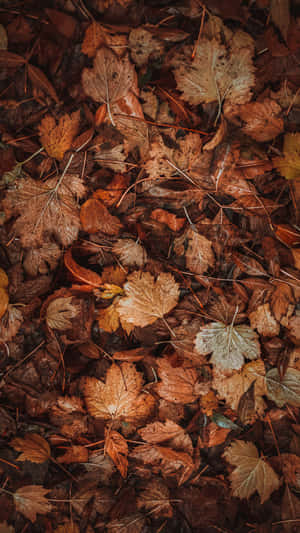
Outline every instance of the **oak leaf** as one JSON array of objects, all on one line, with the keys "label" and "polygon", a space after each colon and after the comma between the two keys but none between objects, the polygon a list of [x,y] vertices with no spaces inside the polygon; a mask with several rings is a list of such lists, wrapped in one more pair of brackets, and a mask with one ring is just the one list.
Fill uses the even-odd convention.
[{"label": "oak leaf", "polygon": [[142,393],[143,378],[141,373],[137,372],[134,365],[130,363],[125,362],[119,365],[114,364],[108,369],[105,384],[101,381],[95,378],[87,377],[84,386],[84,393],[85,399],[89,413],[96,418],[113,421],[115,427],[119,426],[122,421],[133,424],[138,425],[149,416],[154,406],[154,399],[150,394]]},{"label": "oak leaf", "polygon": [[36,514],[45,514],[51,511],[52,507],[50,502],[45,497],[49,490],[40,485],[27,485],[18,489],[14,494],[14,500],[17,511],[21,513],[32,522],[32,523],[36,521]]},{"label": "oak leaf", "polygon": [[251,359],[257,359],[260,354],[260,347],[257,334],[247,325],[226,325],[220,322],[213,322],[200,328],[195,340],[195,348],[200,354],[207,355],[212,353],[210,362],[219,367],[225,369],[234,369],[238,370],[244,365],[244,358]]},{"label": "oak leaf", "polygon": [[123,97],[126,96],[130,89],[135,89],[137,85],[137,80],[135,70],[127,55],[120,59],[113,51],[103,46],[96,54],[92,69],[84,69],[82,75],[82,80],[83,88],[86,94],[91,97],[94,101],[106,104],[109,116],[113,125],[114,123],[111,114],[111,105]]},{"label": "oak leaf", "polygon": [[292,368],[288,368],[285,373],[282,379],[281,379],[277,368],[273,368],[268,371],[266,376],[267,390],[267,395],[270,399],[274,401],[278,407],[281,407],[287,403],[292,406],[299,407],[300,405],[300,371],[296,369]]},{"label": "oak leaf", "polygon": [[48,443],[43,437],[38,434],[32,433],[33,434],[27,433],[24,438],[16,438],[11,442],[11,446],[17,451],[22,452],[17,459],[19,461],[23,461],[27,460],[36,463],[42,463],[48,460],[51,456],[51,452],[50,447]]},{"label": "oak leaf", "polygon": [[72,328],[72,324],[71,319],[76,317],[79,312],[79,308],[72,303],[72,297],[67,297],[57,298],[51,301],[47,308],[46,315],[46,320],[47,326],[51,329],[64,330]]},{"label": "oak leaf", "polygon": [[127,457],[128,453],[128,447],[126,439],[122,435],[116,431],[112,430],[106,430],[105,437],[105,451],[110,457],[119,471],[123,478],[126,478],[127,474],[128,465],[128,461]]},{"label": "oak leaf", "polygon": [[161,381],[157,385],[156,389],[159,395],[166,400],[175,403],[180,403],[184,404],[191,403],[197,400],[199,396],[207,393],[209,389],[208,383],[202,382],[204,383],[199,382],[196,369],[188,366],[173,367],[166,358],[158,360],[158,375]]},{"label": "oak leaf", "polygon": [[192,59],[191,47],[184,47],[182,55],[173,59],[173,63],[175,67],[174,74],[178,89],[183,93],[182,98],[192,104],[197,105],[203,103],[218,102],[220,106],[224,100],[242,104],[248,102],[251,97],[251,88],[254,84],[255,79],[253,73],[254,69],[251,57],[251,50],[247,47],[236,50],[234,48],[229,51],[214,39],[212,40],[202,39],[195,49],[195,55]]},{"label": "oak leaf", "polygon": [[54,235],[63,246],[69,246],[77,237],[80,228],[79,211],[76,199],[82,197],[85,192],[85,188],[80,178],[76,175],[65,175],[61,182],[56,178],[52,178],[43,183],[36,181],[29,177],[19,180],[15,189],[8,192],[3,202],[5,212],[7,217],[19,216],[13,226],[16,235],[20,236],[21,244],[25,247],[35,246],[38,244],[43,244],[46,236]]},{"label": "oak leaf", "polygon": [[155,518],[165,517],[170,518],[173,514],[173,510],[172,506],[170,502],[170,495],[168,487],[159,479],[152,479],[146,486],[144,490],[140,492],[137,501],[137,505],[138,509],[144,508],[148,512]]},{"label": "oak leaf", "polygon": [[274,159],[274,163],[277,168],[281,174],[283,176],[287,179],[295,180],[300,179],[300,132],[295,133],[287,133],[284,137],[283,156],[278,157]]},{"label": "oak leaf", "polygon": [[228,462],[236,467],[230,475],[231,482],[234,496],[241,498],[250,498],[255,491],[259,492],[261,503],[269,499],[270,495],[280,487],[280,480],[273,469],[263,458],[259,458],[258,450],[252,442],[247,442],[236,440],[225,450],[224,455]]},{"label": "oak leaf", "polygon": [[39,132],[42,144],[50,157],[52,157],[60,161],[63,159],[65,152],[71,148],[72,142],[78,131],[80,119],[80,111],[76,111],[70,115],[64,114],[59,120],[57,125],[55,118],[50,115],[46,115],[42,120],[39,127]]},{"label": "oak leaf", "polygon": [[129,276],[124,286],[126,296],[120,299],[118,306],[121,322],[123,321],[133,329],[134,326],[144,327],[153,323],[158,319],[162,318],[176,306],[179,298],[179,286],[172,275],[168,273],[160,273],[156,279],[148,272],[135,271]]}]

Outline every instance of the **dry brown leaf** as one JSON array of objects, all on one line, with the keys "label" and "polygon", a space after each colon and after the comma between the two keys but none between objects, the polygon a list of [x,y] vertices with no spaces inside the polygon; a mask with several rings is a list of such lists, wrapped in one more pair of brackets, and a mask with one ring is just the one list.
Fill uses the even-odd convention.
[{"label": "dry brown leaf", "polygon": [[77,491],[72,498],[70,503],[75,510],[78,515],[82,516],[86,506],[93,497],[93,510],[101,515],[106,514],[112,507],[115,502],[114,498],[110,490],[106,487],[102,488],[87,488],[83,487],[83,488]]},{"label": "dry brown leaf", "polygon": [[163,209],[158,208],[153,210],[150,217],[159,222],[167,225],[172,231],[176,232],[180,230],[185,225],[186,219],[182,218],[178,218],[175,214],[170,212]]},{"label": "dry brown leaf", "polygon": [[268,371],[266,376],[267,390],[267,395],[270,399],[274,401],[278,407],[281,407],[287,403],[292,406],[299,407],[300,405],[300,371],[296,369],[292,368],[288,368],[285,373],[282,380],[280,376],[277,368],[273,368]]},{"label": "dry brown leaf", "polygon": [[188,453],[192,456],[193,452],[193,447],[191,439],[189,435],[185,432],[183,428],[171,420],[168,419],[164,422],[159,422],[159,421],[151,423],[146,426],[138,431],[144,441],[154,444],[164,443],[168,442],[168,445],[174,449],[184,451]]},{"label": "dry brown leaf", "polygon": [[124,145],[126,149],[126,152],[132,151],[136,147],[138,147],[142,158],[148,157],[149,143],[148,127],[145,121],[142,107],[138,99],[132,91],[129,91],[126,96],[122,98],[112,105],[111,112],[116,127],[124,137]]},{"label": "dry brown leaf", "polygon": [[290,0],[271,0],[270,5],[270,13],[273,23],[277,26],[285,40],[287,41],[289,25],[290,23]]},{"label": "dry brown leaf", "polygon": [[114,427],[118,427],[122,421],[137,425],[141,424],[149,415],[153,409],[155,403],[154,399],[150,394],[142,393],[143,378],[141,374],[137,372],[133,364],[125,362],[119,365],[114,364],[108,369],[105,384],[101,381],[91,377],[85,378],[84,391],[85,399],[89,413],[93,416],[105,420],[110,420],[114,423]]},{"label": "dry brown leaf", "polygon": [[80,219],[82,224],[83,230],[89,233],[96,233],[99,231],[109,235],[116,235],[119,233],[122,226],[118,218],[112,215],[101,201],[94,198],[90,198],[81,206],[80,215]]},{"label": "dry brown leaf", "polygon": [[15,504],[16,510],[22,514],[27,518],[33,523],[36,521],[36,514],[45,514],[51,511],[52,507],[50,502],[45,498],[45,494],[49,493],[49,490],[40,485],[27,485],[18,489],[13,495]]},{"label": "dry brown leaf", "polygon": [[178,367],[173,367],[167,359],[160,359],[158,362],[158,375],[161,381],[157,385],[156,389],[159,395],[166,400],[175,403],[180,403],[184,404],[191,403],[197,400],[199,396],[208,392],[209,388],[209,384],[199,382],[197,372],[195,368],[182,366]]},{"label": "dry brown leaf", "polygon": [[179,295],[179,286],[172,275],[168,273],[163,273],[159,274],[156,280],[149,272],[135,271],[129,276],[124,286],[126,296],[120,299],[118,306],[121,322],[124,321],[132,330],[134,326],[144,327],[155,322],[157,319],[161,318],[175,307],[178,301]]},{"label": "dry brown leaf", "polygon": [[62,252],[57,244],[53,242],[47,242],[42,243],[42,245],[36,248],[30,248],[26,253],[23,263],[24,268],[27,274],[33,277],[37,277],[40,274],[47,274],[51,271],[55,270],[58,264]]},{"label": "dry brown leaf", "polygon": [[80,120],[80,111],[78,110],[70,115],[64,114],[59,120],[57,125],[55,118],[50,115],[46,115],[42,120],[39,127],[39,132],[42,144],[50,157],[52,157],[58,160],[62,160],[66,151],[70,149],[74,138],[78,132]]},{"label": "dry brown leaf", "polygon": [[7,292],[6,288],[0,287],[0,319],[4,316],[8,308],[9,302],[9,296]]},{"label": "dry brown leaf", "polygon": [[14,216],[19,216],[14,224],[14,232],[21,238],[21,242],[24,247],[29,247],[43,244],[48,235],[54,235],[63,246],[69,246],[77,238],[80,226],[79,215],[79,210],[76,199],[84,196],[85,188],[80,178],[76,175],[67,174],[61,182],[56,178],[52,178],[43,183],[39,182],[28,177],[24,179],[19,180],[15,189],[8,191],[6,197],[3,202],[4,208],[7,218]]},{"label": "dry brown leaf", "polygon": [[148,31],[141,26],[132,30],[129,35],[129,47],[131,54],[132,59],[137,66],[140,67],[148,63],[149,59],[152,60],[158,59],[163,54],[164,50],[164,44],[158,39]]},{"label": "dry brown leaf", "polygon": [[[123,517],[112,520],[106,524],[107,529],[108,533],[112,532],[113,533],[141,533],[144,531],[146,524],[146,518],[142,514],[136,513]],[[124,2],[124,0],[119,0],[120,4]]]},{"label": "dry brown leaf", "polygon": [[51,301],[47,308],[46,315],[46,320],[47,326],[51,329],[56,329],[61,331],[72,328],[72,324],[71,320],[76,317],[79,312],[79,307],[72,303],[73,297],[67,297],[57,298]]},{"label": "dry brown leaf", "polygon": [[61,464],[84,463],[88,462],[89,454],[88,450],[86,447],[79,445],[73,445],[66,450],[65,453],[57,458],[57,462]]},{"label": "dry brown leaf", "polygon": [[267,336],[275,336],[279,334],[280,329],[280,325],[275,319],[271,312],[269,303],[258,306],[256,310],[250,313],[249,316],[250,323],[252,328],[257,330],[260,335]]},{"label": "dry brown leaf", "polygon": [[98,323],[100,328],[109,333],[112,333],[117,330],[120,325],[119,315],[118,308],[118,302],[119,298],[115,298],[112,304],[104,309],[99,309],[97,317]]},{"label": "dry brown leaf", "polygon": [[256,490],[259,494],[262,505],[280,485],[280,481],[273,469],[263,458],[259,458],[258,450],[252,442],[245,442],[240,440],[236,440],[225,450],[224,455],[229,462],[236,467],[230,475],[233,493],[234,497],[249,499]]},{"label": "dry brown leaf", "polygon": [[137,501],[137,505],[138,509],[144,508],[146,512],[150,513],[153,517],[158,518],[164,517],[168,518],[172,517],[173,513],[173,509],[170,500],[170,495],[168,487],[159,479],[152,479],[146,486],[144,490],[140,492]]},{"label": "dry brown leaf", "polygon": [[146,444],[137,447],[131,452],[130,457],[143,462],[143,463],[159,467],[164,477],[165,476],[174,476],[174,474],[178,474],[179,485],[181,484],[190,477],[194,469],[194,464],[190,455],[184,452],[175,451],[168,447],[161,446],[150,444]]},{"label": "dry brown leaf", "polygon": [[122,265],[126,266],[142,268],[147,261],[147,253],[143,246],[136,241],[132,239],[118,239],[114,244],[112,250],[118,257]]},{"label": "dry brown leaf", "polygon": [[106,189],[98,189],[93,193],[93,197],[98,199],[103,202],[105,206],[110,207],[114,206],[118,201],[121,198],[122,194],[129,184],[128,177],[124,176],[123,174],[117,173],[108,185]]},{"label": "dry brown leaf", "polygon": [[225,369],[234,369],[238,370],[244,365],[244,358],[251,359],[257,359],[260,354],[260,346],[257,335],[248,325],[226,325],[220,322],[213,322],[201,327],[196,337],[195,344],[196,349],[200,354],[207,355],[212,353],[210,362],[219,367]]},{"label": "dry brown leaf", "polygon": [[12,305],[8,305],[8,309],[4,316],[0,320],[0,340],[3,342],[7,342],[11,341],[18,331],[23,321],[23,316],[21,310],[16,307]]},{"label": "dry brown leaf", "polygon": [[287,315],[290,308],[294,309],[295,300],[291,286],[286,283],[282,283],[278,282],[280,283],[275,283],[275,289],[271,296],[271,308],[276,320],[281,323]]},{"label": "dry brown leaf", "polygon": [[8,525],[6,521],[0,523],[0,533],[15,533],[15,530],[13,526],[9,525]]},{"label": "dry brown leaf", "polygon": [[214,253],[212,249],[212,243],[205,237],[196,232],[189,228],[186,234],[188,241],[188,246],[185,255],[187,268],[192,272],[196,274],[202,274],[206,272],[209,268],[213,269],[215,265],[215,258]]},{"label": "dry brown leaf", "polygon": [[103,47],[96,53],[92,69],[84,69],[82,75],[82,80],[83,88],[86,94],[91,97],[94,101],[106,104],[108,113],[112,124],[115,125],[111,114],[111,105],[126,96],[130,89],[137,92],[137,80],[135,70],[133,66],[130,62],[128,56],[120,58],[109,48]]},{"label": "dry brown leaf", "polygon": [[111,148],[105,148],[100,146],[95,146],[95,151],[94,158],[97,163],[101,166],[105,168],[109,168],[115,172],[125,172],[127,169],[126,163],[125,165],[124,162],[126,159],[127,155],[123,144],[119,144]]},{"label": "dry brown leaf", "polygon": [[180,56],[173,58],[174,74],[178,89],[183,93],[182,98],[192,104],[197,105],[201,103],[218,102],[220,106],[224,100],[234,103],[247,103],[251,98],[251,88],[254,84],[254,69],[251,57],[252,52],[249,47],[241,48],[235,50],[234,47],[229,51],[214,39],[210,41],[204,38],[200,42],[196,48],[195,56],[192,60],[191,46],[184,47]]},{"label": "dry brown leaf", "polygon": [[27,460],[36,463],[42,463],[50,459],[51,455],[50,447],[47,441],[43,437],[38,434],[32,433],[27,433],[24,438],[16,438],[11,442],[11,446],[17,451],[22,452],[17,459],[19,461],[23,461]]},{"label": "dry brown leaf", "polygon": [[128,447],[126,439],[122,435],[116,431],[112,430],[106,430],[105,437],[105,451],[110,457],[119,471],[122,477],[125,478],[127,477],[128,461],[127,457],[128,455]]},{"label": "dry brown leaf", "polygon": [[271,140],[283,132],[284,126],[284,121],[281,117],[281,107],[273,100],[267,98],[261,102],[250,102],[237,108],[237,113],[245,124],[242,129],[245,134],[260,142],[265,142]]},{"label": "dry brown leaf", "polygon": [[76,522],[71,521],[67,521],[63,524],[57,527],[54,531],[54,533],[80,533],[80,531],[79,527]]},{"label": "dry brown leaf", "polygon": [[95,21],[93,21],[91,25],[87,27],[81,49],[82,53],[86,54],[89,57],[94,57],[98,48],[101,46],[106,45],[117,53],[121,55],[127,47],[127,36],[120,34],[116,34],[114,35],[110,34],[108,30]]},{"label": "dry brown leaf", "polygon": [[203,442],[202,446],[209,448],[212,447],[217,446],[224,443],[228,435],[232,430],[229,428],[220,427],[216,424],[214,422],[210,422],[209,424],[205,426],[203,433]]},{"label": "dry brown leaf", "polygon": [[241,371],[235,371],[229,375],[227,373],[216,368],[214,370],[214,376],[212,386],[217,392],[219,397],[225,400],[232,410],[236,411],[238,408],[240,400],[243,395],[254,382],[255,411],[259,416],[263,415],[266,405],[262,397],[266,394],[265,371],[264,362],[259,358],[257,361],[253,361],[244,365]]}]

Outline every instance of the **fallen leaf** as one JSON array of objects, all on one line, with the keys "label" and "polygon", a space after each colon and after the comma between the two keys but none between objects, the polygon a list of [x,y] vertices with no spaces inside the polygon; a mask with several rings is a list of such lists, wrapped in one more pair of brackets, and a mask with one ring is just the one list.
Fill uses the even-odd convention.
[{"label": "fallen leaf", "polygon": [[64,330],[72,328],[72,324],[71,319],[76,317],[79,312],[78,307],[72,303],[72,296],[70,297],[57,298],[51,301],[47,308],[46,315],[46,320],[47,326],[51,329]]},{"label": "fallen leaf", "polygon": [[288,32],[290,21],[290,4],[289,0],[271,0],[270,7],[270,13],[273,23],[277,26],[286,42],[287,40]]},{"label": "fallen leaf", "polygon": [[281,379],[277,368],[273,368],[269,370],[266,376],[267,390],[267,395],[270,399],[274,401],[278,407],[281,407],[287,403],[292,406],[299,407],[300,405],[300,371],[293,368],[288,368],[285,373],[282,379]]},{"label": "fallen leaf", "polygon": [[158,375],[161,381],[157,384],[156,389],[159,395],[166,400],[176,403],[181,403],[183,404],[192,403],[198,399],[200,395],[208,394],[207,393],[209,389],[209,384],[204,382],[203,383],[199,382],[198,375],[195,368],[187,366],[173,367],[166,358],[158,360]]},{"label": "fallen leaf", "polygon": [[143,378],[141,374],[137,372],[133,364],[124,362],[119,365],[114,364],[108,369],[105,384],[101,381],[95,378],[87,377],[84,384],[84,393],[85,399],[89,413],[96,418],[100,418],[104,420],[111,420],[116,428],[123,420],[132,424],[138,425],[149,416],[154,407],[154,399],[150,394],[142,393]]},{"label": "fallen leaf", "polygon": [[0,522],[0,533],[15,533],[15,530],[13,526],[7,524],[6,520],[5,522]]},{"label": "fallen leaf", "polygon": [[185,254],[186,264],[187,268],[192,272],[196,274],[202,274],[208,270],[209,268],[213,269],[215,264],[215,258],[214,253],[212,249],[212,243],[204,236],[196,232],[189,228],[186,234],[188,241],[188,246]]},{"label": "fallen leaf", "polygon": [[234,497],[249,499],[256,490],[259,494],[262,505],[267,500],[273,492],[278,489],[280,485],[280,481],[277,475],[271,466],[266,462],[264,458],[259,458],[258,451],[255,445],[251,442],[245,442],[240,440],[236,440],[225,450],[224,455],[228,462],[236,467],[230,475],[231,483]]},{"label": "fallen leaf", "polygon": [[127,478],[128,460],[127,458],[128,454],[128,447],[126,439],[122,435],[116,431],[112,430],[106,430],[105,437],[105,451],[110,457],[123,478]]},{"label": "fallen leaf", "polygon": [[4,316],[7,310],[9,302],[9,297],[6,289],[2,287],[0,287],[0,319]]},{"label": "fallen leaf", "polygon": [[195,468],[191,456],[184,452],[175,451],[168,447],[160,446],[151,444],[145,444],[137,447],[131,452],[130,457],[152,466],[158,466],[165,477],[178,475],[179,484],[181,484],[190,477]]},{"label": "fallen leaf", "polygon": [[32,433],[27,433],[24,438],[16,438],[11,442],[11,446],[17,451],[22,452],[17,459],[19,461],[23,461],[28,460],[34,463],[42,463],[50,459],[51,455],[50,447],[47,441],[43,437],[38,434]]},{"label": "fallen leaf", "polygon": [[153,210],[150,217],[159,222],[167,225],[172,231],[176,232],[180,230],[184,226],[185,222],[186,222],[184,218],[178,218],[175,214],[170,212],[163,209],[157,209]]},{"label": "fallen leaf", "polygon": [[118,329],[120,325],[119,315],[118,308],[118,298],[116,298],[111,305],[105,308],[99,310],[97,316],[98,323],[100,328],[109,333],[112,333]]},{"label": "fallen leaf", "polygon": [[275,166],[283,176],[287,179],[296,180],[300,179],[300,132],[295,133],[286,133],[284,137],[283,156],[278,157],[273,160]]},{"label": "fallen leaf", "polygon": [[113,178],[106,188],[107,189],[98,189],[93,193],[93,197],[103,202],[105,206],[110,207],[114,206],[118,202],[127,186],[128,186],[128,178],[122,174],[116,173]]},{"label": "fallen leaf", "polygon": [[249,316],[250,323],[252,328],[257,330],[260,335],[267,336],[275,336],[279,334],[280,328],[280,324],[276,320],[272,314],[270,308],[270,304],[266,303],[258,306],[256,310],[250,313]]},{"label": "fallen leaf", "polygon": [[80,533],[80,531],[79,527],[76,522],[71,521],[67,521],[63,524],[57,527],[54,531],[54,533]]},{"label": "fallen leaf", "polygon": [[141,26],[132,30],[129,35],[129,40],[128,44],[133,62],[139,67],[146,64],[150,60],[154,60],[159,58],[163,55],[164,51],[164,44],[158,39],[148,31]]},{"label": "fallen leaf", "polygon": [[16,307],[12,305],[8,305],[7,311],[4,315],[0,320],[0,338],[2,342],[8,342],[12,340],[17,333],[24,319],[21,310]]},{"label": "fallen leaf", "polygon": [[210,362],[218,367],[225,369],[234,369],[238,370],[244,365],[244,358],[251,359],[257,359],[260,354],[260,347],[257,334],[247,325],[226,325],[220,322],[213,322],[202,327],[196,337],[195,344],[195,348],[200,354],[207,355],[212,353]]},{"label": "fallen leaf", "polygon": [[122,225],[117,217],[112,215],[101,201],[95,198],[89,198],[81,207],[80,214],[80,218],[83,230],[89,233],[96,233],[100,231],[108,235],[117,235],[122,227]]},{"label": "fallen leaf", "polygon": [[79,110],[70,114],[65,114],[59,118],[58,124],[53,116],[47,115],[43,118],[39,126],[39,133],[42,145],[43,145],[49,156],[61,161],[63,158],[66,151],[70,149],[74,138],[78,133],[80,118],[80,112]]},{"label": "fallen leaf", "polygon": [[161,318],[175,307],[178,301],[179,295],[179,287],[172,275],[168,273],[163,273],[159,274],[156,280],[149,272],[135,271],[129,276],[124,286],[126,296],[120,299],[118,306],[121,322],[124,321],[131,327],[137,326],[144,327],[155,322],[157,319]]},{"label": "fallen leaf", "polygon": [[123,517],[112,520],[106,524],[107,529],[108,533],[111,531],[114,533],[142,533],[146,525],[146,518],[142,514],[136,513]]},{"label": "fallen leaf", "polygon": [[117,55],[122,54],[124,49],[128,46],[127,41],[127,36],[120,34],[112,34],[105,28],[95,21],[93,21],[91,25],[86,29],[84,39],[82,44],[81,51],[89,57],[94,57],[98,48],[105,45],[114,50]]},{"label": "fallen leaf", "polygon": [[56,459],[58,463],[63,464],[81,463],[85,463],[88,461],[89,455],[88,449],[86,447],[79,445],[73,445],[66,450],[64,454],[60,456]]},{"label": "fallen leaf", "polygon": [[281,282],[273,284],[275,285],[275,289],[272,293],[270,302],[272,311],[275,318],[278,322],[282,323],[288,313],[289,308],[294,309],[295,300],[291,286],[286,283],[279,283]]},{"label": "fallen leaf", "polygon": [[55,270],[58,264],[62,252],[58,245],[54,242],[45,241],[42,245],[36,248],[30,248],[26,253],[23,263],[24,268],[27,274],[33,277],[37,277],[40,274],[47,274],[51,271]]},{"label": "fallen leaf", "polygon": [[[260,142],[265,142],[271,140],[284,131],[284,121],[281,115],[282,111],[280,106],[273,100],[267,98],[260,102],[255,101],[247,103],[237,108],[237,113],[244,123],[242,130],[245,134]],[[225,116],[229,116],[227,114],[225,108]]]},{"label": "fallen leaf", "polygon": [[28,76],[34,86],[35,85],[38,89],[40,89],[47,94],[49,94],[52,99],[58,104],[60,103],[55,89],[43,72],[37,67],[30,64],[28,64]]},{"label": "fallen leaf", "polygon": [[192,441],[189,435],[185,432],[183,428],[171,420],[168,419],[164,422],[159,422],[159,421],[151,423],[137,431],[145,441],[154,444],[164,443],[168,443],[169,446],[179,451],[184,451],[188,453],[192,456],[193,454],[193,448]]},{"label": "fallen leaf", "polygon": [[78,282],[90,285],[96,287],[100,287],[102,284],[102,278],[95,272],[79,265],[73,258],[71,247],[66,252],[64,256],[64,263],[66,267],[72,275]]},{"label": "fallen leaf", "polygon": [[49,490],[40,485],[27,485],[18,489],[13,495],[16,508],[17,511],[21,513],[33,523],[36,521],[36,514],[45,514],[51,512],[52,506],[50,502],[45,498],[45,494],[49,493]]},{"label": "fallen leaf", "polygon": [[144,490],[140,492],[137,498],[137,505],[138,509],[144,508],[146,512],[158,519],[162,517],[169,518],[173,516],[173,509],[170,500],[170,495],[168,487],[159,479],[152,479],[146,486]]}]

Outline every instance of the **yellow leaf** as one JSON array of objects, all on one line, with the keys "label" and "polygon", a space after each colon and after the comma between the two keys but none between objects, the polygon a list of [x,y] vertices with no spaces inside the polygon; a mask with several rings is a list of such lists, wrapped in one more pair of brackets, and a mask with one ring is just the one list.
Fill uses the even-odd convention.
[{"label": "yellow leaf", "polygon": [[287,133],[284,138],[283,156],[275,158],[274,161],[276,167],[283,176],[287,179],[295,180],[300,179],[300,132],[296,133]]}]

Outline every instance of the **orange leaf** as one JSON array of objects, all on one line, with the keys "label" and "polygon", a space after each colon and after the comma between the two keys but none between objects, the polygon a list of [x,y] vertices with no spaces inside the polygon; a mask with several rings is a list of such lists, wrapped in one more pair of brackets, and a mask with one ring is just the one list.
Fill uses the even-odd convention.
[{"label": "orange leaf", "polygon": [[0,288],[0,320],[4,315],[8,307],[9,301],[9,297],[7,292],[5,288],[1,287]]},{"label": "orange leaf", "polygon": [[22,461],[28,460],[35,463],[42,463],[48,460],[51,456],[51,452],[50,447],[48,443],[43,437],[38,434],[31,434],[27,433],[24,438],[15,438],[11,443],[12,447],[16,450],[22,452],[19,456],[17,460]]},{"label": "orange leaf", "polygon": [[90,285],[97,287],[101,286],[102,280],[100,276],[96,273],[77,264],[73,258],[71,248],[69,248],[66,252],[64,256],[64,262],[66,267],[71,273],[77,281]]},{"label": "orange leaf", "polygon": [[110,207],[117,203],[126,187],[127,187],[129,182],[128,178],[122,174],[118,173],[114,175],[112,180],[109,184],[106,189],[98,189],[93,193],[93,197],[98,199],[102,201],[106,206]]},{"label": "orange leaf", "polygon": [[74,445],[69,448],[66,451],[63,455],[57,458],[57,462],[60,463],[70,464],[73,463],[84,463],[88,462],[89,455],[88,450],[86,447],[78,445]]},{"label": "orange leaf", "polygon": [[127,454],[128,456],[128,446],[125,438],[121,434],[116,431],[112,430],[106,430],[105,435],[105,451],[110,457],[121,474],[124,479],[127,475],[128,463]]},{"label": "orange leaf", "polygon": [[108,307],[99,310],[97,318],[100,328],[109,333],[112,333],[118,329],[120,324],[119,319],[119,314],[117,309],[118,299],[117,299]]},{"label": "orange leaf", "polygon": [[32,523],[36,521],[36,517],[37,513],[41,514],[45,514],[51,511],[52,506],[50,502],[45,498],[45,494],[49,492],[49,490],[40,485],[29,485],[19,488],[14,494],[14,500],[17,511],[21,513],[32,522]]},{"label": "orange leaf", "polygon": [[184,225],[186,221],[184,218],[180,218],[176,217],[176,215],[163,209],[154,209],[151,214],[151,218],[158,221],[159,222],[167,225],[172,231],[176,232],[180,230]]},{"label": "orange leaf", "polygon": [[47,115],[43,118],[39,127],[39,133],[41,138],[41,142],[50,157],[52,157],[58,160],[62,160],[66,151],[70,149],[72,144],[73,138],[77,135],[80,121],[80,111],[78,110],[70,115],[64,114],[59,120],[57,125],[55,118],[50,115]]},{"label": "orange leaf", "polygon": [[81,206],[80,217],[83,230],[89,233],[96,233],[99,231],[109,235],[117,235],[119,232],[122,226],[118,218],[110,214],[108,210],[102,202],[94,198],[90,198]]},{"label": "orange leaf", "polygon": [[175,403],[181,403],[185,404],[194,402],[199,398],[200,394],[205,394],[208,392],[209,388],[207,383],[199,383],[196,369],[191,367],[173,367],[166,358],[158,361],[158,375],[161,380],[157,385],[156,389],[159,395],[166,400]]},{"label": "orange leaf", "polygon": [[176,451],[167,447],[150,444],[145,444],[134,449],[130,456],[135,459],[139,460],[146,464],[149,464],[153,466],[158,466],[165,476],[172,475],[179,472],[179,484],[181,484],[190,477],[194,469],[194,464],[192,459],[188,453]]}]

